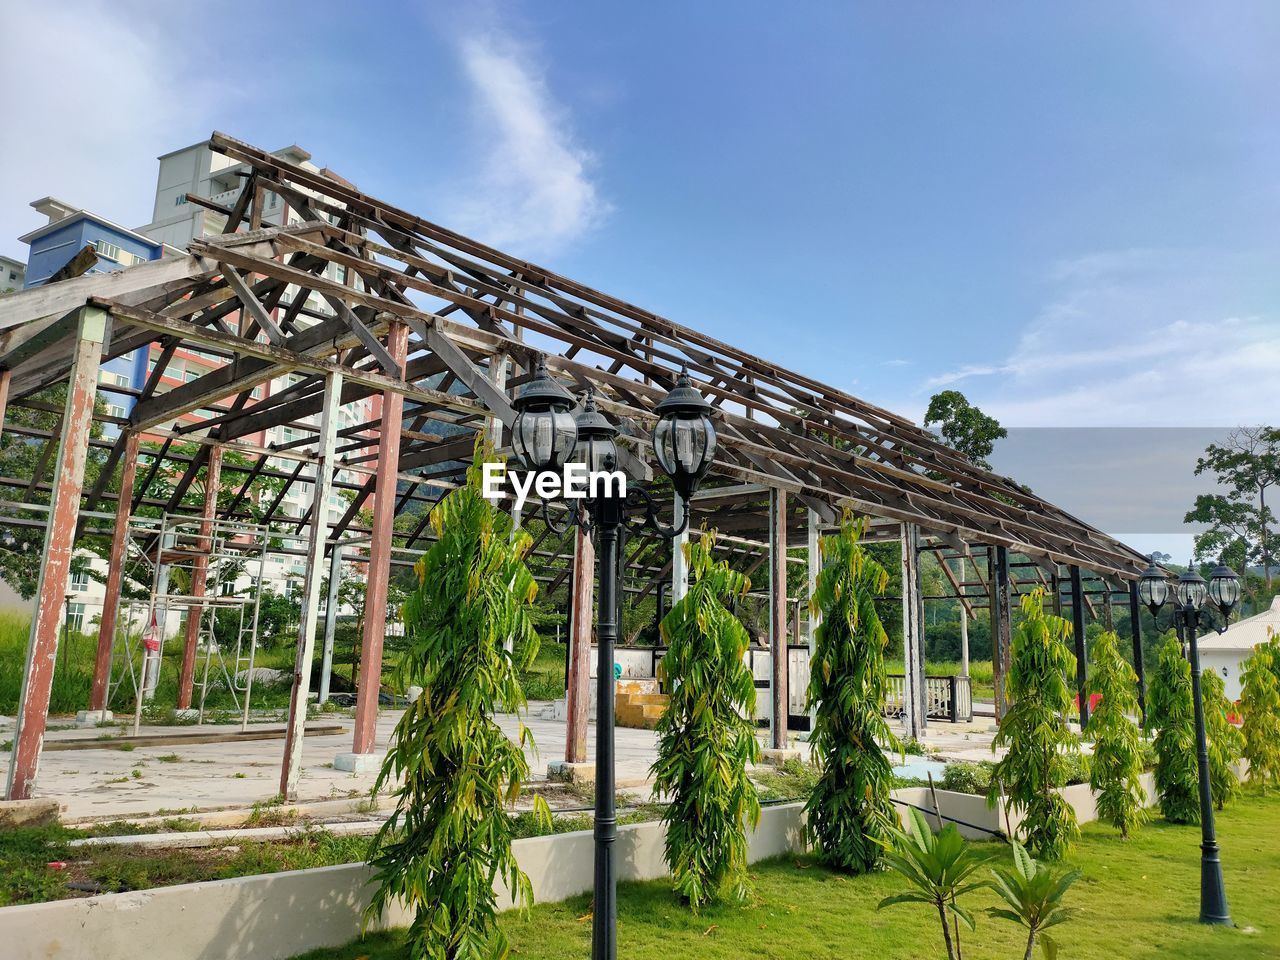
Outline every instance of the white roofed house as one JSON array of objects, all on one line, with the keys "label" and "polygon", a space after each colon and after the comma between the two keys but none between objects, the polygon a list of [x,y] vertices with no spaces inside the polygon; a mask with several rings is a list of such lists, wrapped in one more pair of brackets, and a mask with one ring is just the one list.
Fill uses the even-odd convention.
[{"label": "white roofed house", "polygon": [[1271,606],[1259,613],[1234,623],[1222,634],[1212,633],[1198,640],[1202,669],[1206,671],[1213,670],[1224,679],[1226,696],[1233,701],[1239,700],[1241,693],[1241,680],[1242,664],[1251,654],[1257,645],[1267,642],[1272,634],[1280,635],[1280,594],[1272,599]]}]

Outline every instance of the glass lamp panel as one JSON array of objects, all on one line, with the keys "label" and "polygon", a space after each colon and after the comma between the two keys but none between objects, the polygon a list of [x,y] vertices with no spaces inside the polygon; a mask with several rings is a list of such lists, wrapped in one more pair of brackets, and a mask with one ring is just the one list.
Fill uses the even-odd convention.
[{"label": "glass lamp panel", "polygon": [[1146,606],[1158,608],[1164,605],[1168,598],[1168,585],[1167,580],[1161,577],[1144,577],[1139,583],[1139,598]]},{"label": "glass lamp panel", "polygon": [[675,475],[676,467],[676,457],[673,436],[673,418],[664,417],[659,419],[656,425],[653,438],[655,454],[663,471],[669,476]]},{"label": "glass lamp panel", "polygon": [[555,467],[562,466],[568,459],[575,447],[577,440],[577,428],[574,416],[569,411],[559,411],[554,414],[554,433],[553,442]]},{"label": "glass lamp panel", "polygon": [[1199,609],[1203,604],[1207,596],[1207,585],[1202,579],[1183,578],[1178,581],[1177,594],[1179,602],[1184,606],[1189,605],[1194,609]]},{"label": "glass lamp panel", "polygon": [[1235,607],[1239,600],[1241,590],[1239,580],[1234,576],[1216,575],[1210,578],[1209,589],[1209,594],[1214,603],[1221,608],[1229,610]]}]

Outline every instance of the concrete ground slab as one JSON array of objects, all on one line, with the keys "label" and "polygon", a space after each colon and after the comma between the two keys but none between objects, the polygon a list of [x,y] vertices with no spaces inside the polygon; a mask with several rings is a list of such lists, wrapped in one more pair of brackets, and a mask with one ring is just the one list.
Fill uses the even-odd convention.
[{"label": "concrete ground slab", "polygon": [[[273,800],[277,796],[284,745],[283,739],[171,745],[137,745],[100,739],[119,730],[72,727],[54,719],[46,743],[77,739],[83,750],[46,750],[41,760],[35,796],[57,801],[66,821],[136,817],[243,808]],[[366,770],[338,770],[333,758],[352,749],[349,718],[341,713],[324,715],[313,722],[341,724],[347,733],[307,736],[303,743],[299,803],[365,798],[369,795],[401,710],[384,709],[377,722],[373,765]],[[518,742],[521,723],[530,730],[535,743],[525,750],[531,770],[545,770],[548,763],[565,755],[565,722],[540,717],[548,703],[531,703],[525,716],[499,715],[496,720],[512,742]],[[645,794],[656,752],[656,734],[649,730],[622,728],[616,730],[617,781],[620,789],[628,785]],[[924,743],[948,759],[993,759],[988,720],[969,725],[931,723]],[[198,728],[189,725],[144,727],[145,734],[180,735],[199,730],[235,733],[239,724],[208,725]],[[595,728],[588,730],[586,763],[594,764]],[[0,739],[12,736],[12,720],[0,718]],[[807,759],[809,744],[797,741],[796,747]],[[6,769],[10,756],[0,753],[0,772]],[[251,729],[271,726],[251,723]]]}]

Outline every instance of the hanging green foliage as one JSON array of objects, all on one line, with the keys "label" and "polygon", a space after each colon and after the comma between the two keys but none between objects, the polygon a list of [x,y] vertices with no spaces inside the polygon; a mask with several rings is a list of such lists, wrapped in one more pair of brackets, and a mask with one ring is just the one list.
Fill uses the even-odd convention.
[{"label": "hanging green foliage", "polygon": [[664,618],[660,630],[668,649],[660,664],[671,690],[668,708],[657,724],[658,756],[652,768],[655,792],[667,795],[665,855],[677,891],[695,909],[726,891],[738,900],[749,894],[747,871],[747,828],[758,825],[760,810],[757,790],[745,770],[761,756],[752,720],[755,698],[754,676],[744,660],[750,641],[746,629],[728,608],[734,599],[747,595],[751,580],[711,556],[716,534],[704,530],[702,537],[685,545],[690,579],[689,589]]},{"label": "hanging green foliage", "polygon": [[[506,940],[496,923],[494,881],[503,882],[518,905],[530,906],[533,894],[511,851],[512,829],[506,810],[519,796],[529,772],[522,746],[532,739],[522,725],[519,745],[511,742],[493,718],[496,711],[516,712],[525,703],[517,674],[536,656],[537,640],[529,613],[538,587],[523,560],[531,541],[523,531],[511,536],[510,518],[480,495],[480,467],[486,451],[479,441],[467,484],[446,496],[431,510],[430,523],[438,539],[416,565],[419,584],[403,606],[407,636],[400,663],[401,683],[424,688],[399,720],[374,791],[401,780],[393,814],[375,837],[369,853],[376,889],[365,917],[376,918],[387,904],[398,899],[415,911],[408,937],[413,957],[434,960],[490,960],[507,956]],[[535,798],[535,810],[549,822],[545,801]],[[506,649],[511,640],[520,657]]]},{"label": "hanging green foliage", "polygon": [[1244,757],[1249,763],[1249,783],[1261,785],[1264,790],[1270,785],[1280,782],[1280,683],[1277,679],[1277,670],[1280,666],[1280,644],[1274,639],[1267,644],[1259,645],[1243,664],[1241,706],[1243,714]]},{"label": "hanging green foliage", "polygon": [[1147,701],[1149,726],[1155,730],[1154,745],[1156,754],[1155,781],[1162,815],[1172,823],[1197,824],[1200,819],[1191,667],[1182,654],[1180,643],[1170,632],[1158,645],[1155,671],[1150,684]]},{"label": "hanging green foliage", "polygon": [[1245,741],[1242,731],[1230,721],[1229,716],[1234,710],[1233,704],[1226,697],[1224,680],[1211,670],[1202,672],[1201,684],[1207,739],[1211,791],[1217,809],[1222,810],[1227,803],[1237,798],[1241,792],[1240,779],[1236,771],[1236,765],[1243,755]]},{"label": "hanging green foliage", "polygon": [[812,754],[821,774],[806,804],[808,834],[822,860],[830,866],[854,872],[867,872],[879,866],[899,820],[890,798],[892,767],[884,748],[901,749],[885,721],[886,675],[885,651],[889,641],[874,604],[889,582],[887,571],[859,545],[867,524],[846,514],[838,532],[819,541],[823,563],[810,606],[820,617],[807,694],[807,708],[817,713],[810,741]]},{"label": "hanging green foliage", "polygon": [[1068,644],[1073,629],[1067,620],[1044,612],[1044,590],[1036,590],[1021,598],[1022,619],[1013,633],[1011,647],[1011,665],[1006,681],[1010,706],[1000,723],[992,748],[1007,747],[1006,755],[994,768],[988,801],[994,805],[1000,801],[1002,792],[1009,807],[1024,814],[1018,830],[1025,845],[1037,859],[1061,859],[1080,832],[1074,811],[1058,790],[1067,784],[1070,760],[1080,752],[1078,737],[1068,728],[1067,714],[1075,702],[1067,678],[1074,675],[1076,662]]},{"label": "hanging green foliage", "polygon": [[1090,784],[1096,793],[1099,817],[1118,827],[1124,839],[1146,819],[1147,792],[1141,781],[1143,770],[1141,731],[1129,717],[1138,713],[1136,673],[1120,653],[1120,640],[1114,631],[1105,631],[1093,640],[1091,655],[1091,669],[1087,687],[1088,694],[1101,697],[1089,719],[1086,735],[1095,743],[1090,768]]}]

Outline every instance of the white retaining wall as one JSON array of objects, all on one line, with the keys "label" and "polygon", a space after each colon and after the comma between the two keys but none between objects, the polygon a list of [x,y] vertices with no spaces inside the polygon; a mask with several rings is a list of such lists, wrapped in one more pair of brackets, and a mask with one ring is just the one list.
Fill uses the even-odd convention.
[{"label": "white retaining wall", "polygon": [[[167,960],[282,960],[316,948],[343,945],[359,935],[361,914],[369,900],[368,868],[360,863],[12,907],[0,908],[0,956],[7,960],[136,960],[144,956]],[[556,902],[592,889],[593,837],[590,830],[514,841],[513,847],[521,867],[530,877],[536,902]],[[618,830],[616,861],[619,880],[656,880],[668,873],[663,858],[664,829],[660,821],[620,826]],[[765,808],[750,842],[749,855],[752,862],[803,849],[801,804]],[[386,912],[380,926],[406,927],[412,918],[397,907]],[[501,909],[512,905],[504,889],[498,894]]]},{"label": "white retaining wall", "polygon": [[[0,956],[6,960],[136,960],[140,957],[188,960],[281,960],[316,948],[343,945],[359,935],[361,915],[371,895],[365,864],[352,864],[12,907],[0,908]],[[531,880],[536,903],[560,901],[591,890],[594,856],[591,830],[514,841],[513,847],[520,865]],[[668,875],[663,856],[664,827],[659,821],[618,827],[616,862],[619,881],[650,880]],[[804,849],[802,804],[796,803],[765,808],[750,841],[749,858],[752,862]],[[1004,813],[988,807],[984,797],[938,790],[936,796],[942,814],[991,831],[1004,831]],[[1088,784],[1063,789],[1081,824],[1097,819],[1096,806]],[[894,798],[932,813],[934,796],[927,787],[894,790]],[[406,927],[412,918],[399,907],[387,911],[378,927]],[[958,824],[961,833],[973,839],[990,839],[990,833]],[[1154,804],[1153,775],[1144,773],[1143,781]],[[498,893],[501,910],[512,906],[505,888]],[[901,806],[905,824],[909,809]],[[1015,830],[1021,817],[1014,815]]]}]

